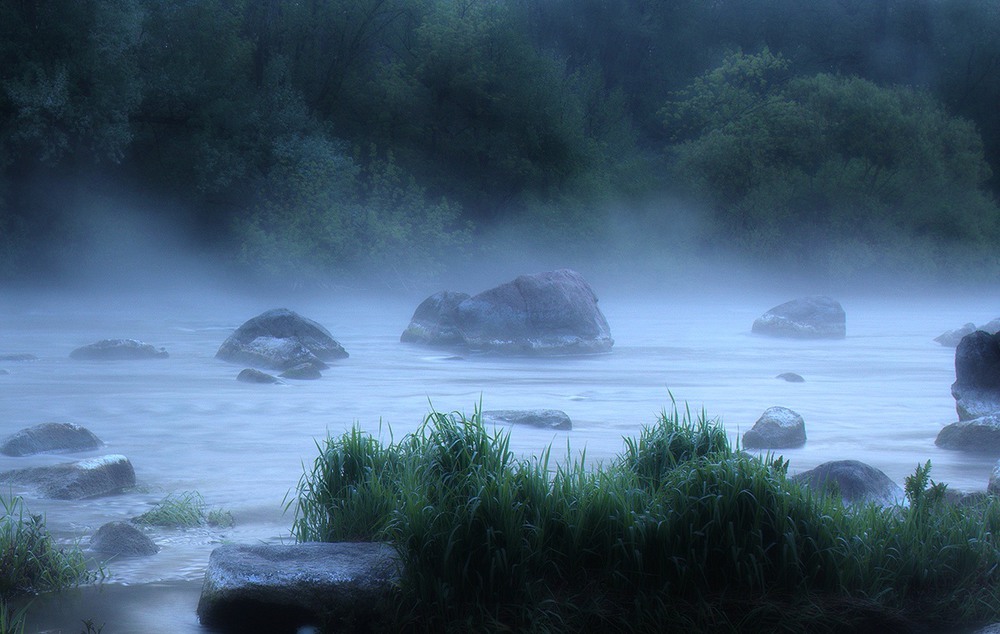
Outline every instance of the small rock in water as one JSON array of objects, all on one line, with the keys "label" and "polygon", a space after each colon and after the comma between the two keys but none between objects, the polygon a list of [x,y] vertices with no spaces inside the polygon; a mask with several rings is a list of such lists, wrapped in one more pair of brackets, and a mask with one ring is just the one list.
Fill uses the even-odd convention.
[{"label": "small rock in water", "polygon": [[524,425],[559,430],[572,430],[572,423],[570,418],[564,411],[551,409],[539,409],[537,410],[501,410],[483,411],[481,415],[483,424],[509,424]]},{"label": "small rock in water", "polygon": [[284,371],[279,376],[283,378],[302,380],[314,380],[322,377],[320,370],[314,363],[304,363],[295,366]]},{"label": "small rock in water", "polygon": [[83,499],[116,493],[135,485],[135,471],[127,457],[115,454],[71,463],[14,470],[0,473],[0,483],[11,483],[28,485],[37,488],[43,496],[54,499],[71,500]]},{"label": "small rock in water", "polygon": [[46,452],[61,452],[84,451],[95,449],[103,445],[102,441],[86,428],[72,423],[58,423],[50,422],[23,429],[5,439],[0,445],[0,453],[10,456],[26,456]]},{"label": "small rock in water", "polygon": [[259,370],[252,368],[246,368],[237,375],[237,380],[241,382],[261,384],[274,384],[281,383],[280,379],[274,376]]},{"label": "small rock in water", "polygon": [[158,349],[151,345],[132,339],[105,339],[92,344],[75,349],[70,355],[71,358],[83,360],[125,360],[159,358],[168,358],[168,354],[163,347]]},{"label": "small rock in water", "polygon": [[159,548],[147,535],[131,523],[122,521],[115,521],[103,524],[91,538],[90,547],[93,551],[112,556],[149,556],[158,552]]},{"label": "small rock in water", "polygon": [[17,354],[8,354],[0,355],[0,361],[34,361],[39,359],[35,355],[23,353]]},{"label": "small rock in water", "polygon": [[788,372],[777,375],[775,378],[783,380],[788,382],[797,383],[804,382],[805,380],[802,376],[796,373],[792,372]]},{"label": "small rock in water", "polygon": [[743,437],[743,444],[744,448],[759,449],[797,448],[805,444],[806,436],[804,420],[799,414],[790,409],[782,407],[771,407],[766,410],[756,422],[751,430],[747,431]]}]

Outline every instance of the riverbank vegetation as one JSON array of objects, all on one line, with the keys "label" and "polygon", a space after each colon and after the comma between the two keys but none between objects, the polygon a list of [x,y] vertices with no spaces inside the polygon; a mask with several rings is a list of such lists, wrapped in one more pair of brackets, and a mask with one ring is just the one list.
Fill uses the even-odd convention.
[{"label": "riverbank vegetation", "polygon": [[[604,2],[600,0],[376,0],[279,3],[256,0],[126,0],[115,2],[59,0],[0,4],[0,273],[0,279],[41,279],[101,264],[102,245],[132,243],[146,230],[162,244],[165,226],[180,226],[198,253],[213,253],[240,275],[310,282],[363,272],[402,282],[435,276],[458,257],[497,258],[514,248],[540,250],[561,263],[630,260],[650,252],[678,267],[725,251],[788,270],[808,270],[840,279],[864,279],[880,272],[914,271],[922,277],[995,276],[999,266],[991,248],[1000,235],[1000,125],[994,111],[1000,96],[1000,13],[994,4],[958,0],[879,0],[871,2],[761,0]],[[150,229],[132,229],[123,219],[141,214]]]},{"label": "riverbank vegetation", "polygon": [[95,580],[102,572],[89,570],[83,552],[75,546],[60,547],[46,530],[43,516],[28,513],[20,497],[0,498],[0,584],[0,632],[23,632],[23,611],[15,610],[10,602],[15,599],[42,592],[55,591]]},{"label": "riverbank vegetation", "polygon": [[220,508],[209,508],[205,502],[203,497],[198,491],[185,491],[178,493],[171,493],[155,504],[153,508],[131,519],[134,523],[155,526],[177,528],[192,528],[201,526],[220,527],[233,527],[235,520],[230,512]]},{"label": "riverbank vegetation", "polygon": [[930,481],[930,463],[919,466],[906,482],[907,506],[885,509],[873,505],[845,507],[838,496],[806,489],[786,478],[787,462],[773,456],[753,457],[732,449],[720,422],[672,408],[634,439],[627,439],[618,459],[588,467],[584,455],[555,463],[547,450],[540,457],[518,458],[509,449],[507,431],[484,429],[478,411],[471,415],[431,413],[417,432],[386,444],[355,428],[320,445],[320,456],[300,480],[293,532],[299,540],[386,540],[396,545],[403,563],[398,626],[457,631],[701,631],[766,632],[937,631],[997,620],[1000,615],[1000,581],[995,571],[1000,551],[1000,503],[993,497],[960,507],[945,500],[945,486]]}]

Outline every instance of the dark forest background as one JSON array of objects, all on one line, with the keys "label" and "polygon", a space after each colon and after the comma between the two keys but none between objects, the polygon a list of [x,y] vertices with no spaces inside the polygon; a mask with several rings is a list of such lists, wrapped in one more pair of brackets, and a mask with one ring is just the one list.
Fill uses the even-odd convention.
[{"label": "dark forest background", "polygon": [[846,279],[899,271],[931,278],[961,276],[985,279],[1000,273],[995,247],[1000,231],[1000,3],[965,0],[4,0],[0,5],[0,278],[31,280],[64,274],[84,259],[107,227],[141,216],[152,226],[180,227],[193,249],[214,255],[234,272],[253,278],[321,280],[365,272],[415,279],[519,249],[544,251],[556,258],[619,261],[649,254],[673,263],[728,255],[767,265]]}]

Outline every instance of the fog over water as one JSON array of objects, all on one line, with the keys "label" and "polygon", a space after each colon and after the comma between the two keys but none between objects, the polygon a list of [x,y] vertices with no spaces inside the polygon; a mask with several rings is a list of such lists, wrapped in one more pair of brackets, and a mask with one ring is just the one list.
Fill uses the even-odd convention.
[{"label": "fog over water", "polygon": [[[0,306],[0,354],[31,353],[40,358],[30,362],[0,362],[10,374],[0,376],[0,436],[46,421],[73,422],[87,427],[107,443],[103,449],[83,454],[0,458],[0,471],[113,453],[130,457],[140,486],[131,493],[80,501],[45,500],[22,488],[30,512],[44,514],[49,528],[60,540],[86,542],[99,525],[139,515],[170,492],[199,491],[209,507],[229,510],[237,522],[231,529],[156,529],[150,534],[162,549],[156,556],[109,562],[105,585],[36,599],[29,617],[28,630],[78,631],[83,618],[106,623],[104,632],[202,632],[194,613],[209,553],[222,542],[289,542],[293,514],[283,510],[304,468],[317,456],[316,441],[357,424],[375,434],[399,438],[415,429],[430,409],[471,413],[480,401],[485,409],[556,408],[572,418],[572,432],[510,428],[512,450],[527,457],[551,446],[554,459],[584,451],[591,463],[612,460],[623,447],[622,436],[633,436],[675,398],[680,406],[721,418],[734,443],[771,405],[792,408],[805,418],[808,443],[801,449],[782,451],[796,473],[829,460],[858,459],[880,468],[899,484],[921,462],[932,460],[932,478],[962,490],[984,490],[995,458],[937,449],[933,441],[941,427],[957,420],[949,386],[954,380],[954,350],[932,341],[937,335],[970,321],[981,324],[1000,315],[996,293],[951,294],[856,292],[832,293],[847,311],[847,339],[834,341],[779,340],[750,334],[753,319],[773,306],[810,292],[805,287],[768,284],[752,292],[732,281],[674,292],[666,283],[635,290],[595,272],[581,271],[594,286],[616,342],[612,354],[584,357],[516,358],[462,355],[398,342],[417,303],[438,287],[384,295],[334,289],[253,295],[192,286],[127,293],[9,292]],[[351,355],[332,364],[321,379],[276,385],[243,384],[234,379],[242,367],[214,359],[221,341],[248,318],[275,307],[287,307],[324,325]],[[138,361],[81,361],[68,358],[72,349],[106,338],[134,338],[168,350],[170,358]],[[473,294],[510,278],[497,275],[486,285],[449,286]],[[782,372],[797,372],[806,382],[790,383],[774,378]]]}]

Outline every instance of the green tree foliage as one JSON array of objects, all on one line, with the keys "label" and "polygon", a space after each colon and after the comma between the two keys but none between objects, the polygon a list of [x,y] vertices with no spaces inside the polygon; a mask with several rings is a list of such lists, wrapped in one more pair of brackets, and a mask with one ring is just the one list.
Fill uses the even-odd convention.
[{"label": "green tree foliage", "polygon": [[[690,192],[711,207],[719,235],[759,254],[783,257],[802,263],[816,263],[816,242],[823,237],[861,246],[869,254],[925,240],[983,253],[1000,233],[1000,211],[982,187],[990,175],[978,132],[969,121],[949,116],[938,102],[924,92],[899,87],[885,88],[859,78],[821,74],[808,77],[791,77],[787,60],[766,50],[756,55],[732,54],[722,65],[699,78],[662,112],[680,142],[673,148],[677,180],[690,184]],[[863,267],[865,262],[856,260],[852,266]]]}]

